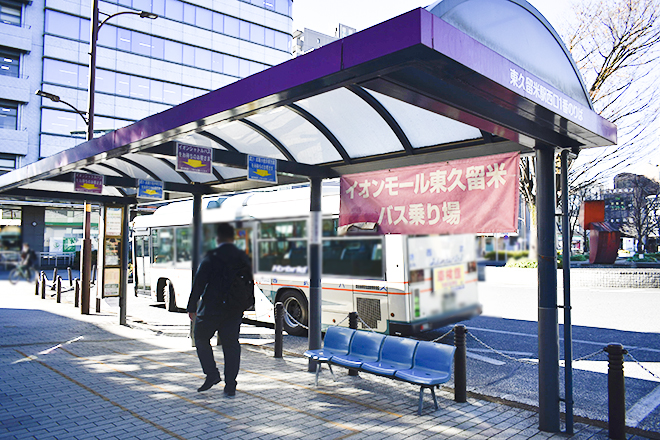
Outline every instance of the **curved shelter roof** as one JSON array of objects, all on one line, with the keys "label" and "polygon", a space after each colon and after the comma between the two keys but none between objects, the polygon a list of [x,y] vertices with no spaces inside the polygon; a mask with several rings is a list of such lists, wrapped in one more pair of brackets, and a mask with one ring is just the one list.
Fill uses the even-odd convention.
[{"label": "curved shelter roof", "polygon": [[[248,189],[265,184],[246,180],[246,154],[278,159],[279,183],[299,182],[311,176],[323,177],[514,151],[525,153],[545,147],[586,148],[616,143],[616,127],[592,111],[587,95],[569,55],[548,23],[526,2],[519,0],[445,0],[426,9],[417,9],[254,75],[0,177],[0,192],[12,197],[63,198],[134,203],[136,179],[162,180],[171,196]],[[175,171],[175,146],[177,142],[214,148],[212,175]],[[73,193],[72,170],[105,175],[103,197]]]}]

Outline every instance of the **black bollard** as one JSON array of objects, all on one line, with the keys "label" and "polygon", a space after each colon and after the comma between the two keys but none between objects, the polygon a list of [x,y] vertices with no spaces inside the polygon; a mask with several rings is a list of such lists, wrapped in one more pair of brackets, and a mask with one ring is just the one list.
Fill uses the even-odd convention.
[{"label": "black bollard", "polygon": [[51,287],[51,290],[56,290],[56,282],[58,274],[58,269],[56,266],[53,271],[53,283]]},{"label": "black bollard", "polygon": [[617,440],[626,440],[625,427],[625,386],[623,366],[624,368],[623,356],[628,353],[621,344],[611,343],[604,350],[608,355],[608,416],[609,438]]},{"label": "black bollard", "polygon": [[80,304],[80,280],[76,278],[75,280],[75,284],[74,303],[74,307],[78,308]]},{"label": "black bollard", "polygon": [[56,301],[57,303],[61,303],[61,298],[62,284],[62,280],[60,276],[59,275],[56,279],[56,293],[57,291]]},{"label": "black bollard", "polygon": [[41,298],[44,299],[46,298],[46,283],[47,279],[45,274],[42,270],[40,275],[41,281]]},{"label": "black bollard", "polygon": [[466,384],[466,340],[467,328],[463,325],[456,325],[454,328],[454,341],[456,349],[454,359],[454,374],[455,396],[455,402],[465,403],[467,401]]},{"label": "black bollard", "polygon": [[284,313],[284,308],[283,303],[277,302],[275,305],[275,335],[274,358],[283,358],[283,335]]},{"label": "black bollard", "polygon": [[36,277],[35,284],[35,296],[37,296],[39,295],[40,287],[40,277]]},{"label": "black bollard", "polygon": [[73,283],[72,272],[71,267],[67,267],[68,278],[70,287],[74,286],[73,285]]},{"label": "black bollard", "polygon": [[[358,313],[356,312],[350,312],[349,315],[349,328],[356,330],[357,330],[358,318]],[[358,370],[356,369],[349,369],[348,374],[350,376],[358,376]]]}]

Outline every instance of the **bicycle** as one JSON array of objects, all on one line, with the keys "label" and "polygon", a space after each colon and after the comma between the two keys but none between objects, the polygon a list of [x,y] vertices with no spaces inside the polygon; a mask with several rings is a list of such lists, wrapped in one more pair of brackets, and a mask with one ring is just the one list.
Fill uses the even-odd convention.
[{"label": "bicycle", "polygon": [[26,281],[31,282],[36,279],[36,272],[33,268],[18,264],[9,272],[9,280],[11,284],[16,284],[22,279]]}]

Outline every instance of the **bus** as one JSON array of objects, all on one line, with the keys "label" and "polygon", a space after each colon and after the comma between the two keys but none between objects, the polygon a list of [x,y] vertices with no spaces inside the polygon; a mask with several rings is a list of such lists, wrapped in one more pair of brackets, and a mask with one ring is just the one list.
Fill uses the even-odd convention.
[{"label": "bus", "polygon": [[[388,334],[405,336],[433,329],[470,318],[482,312],[477,293],[477,241],[474,235],[439,236],[379,235],[376,230],[349,230],[343,235],[338,234],[339,185],[331,182],[322,186],[322,328],[336,324],[346,325],[348,312],[357,311],[361,327]],[[254,310],[246,312],[246,318],[273,323],[274,304],[281,301],[285,308],[284,330],[293,335],[304,335],[308,320],[309,284],[307,259],[310,193],[309,185],[284,189],[262,190],[204,199],[202,213],[204,251],[215,247],[214,225],[220,222],[230,222],[236,229],[235,244],[249,256],[253,262],[256,300]],[[150,295],[156,302],[164,302],[168,311],[186,307],[191,289],[192,200],[185,200],[160,207],[153,214],[136,217],[132,224],[136,294]]]}]

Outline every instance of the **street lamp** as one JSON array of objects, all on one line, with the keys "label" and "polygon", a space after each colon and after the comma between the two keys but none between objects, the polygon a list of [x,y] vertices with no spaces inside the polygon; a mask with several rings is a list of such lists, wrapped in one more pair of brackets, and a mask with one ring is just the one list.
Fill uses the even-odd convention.
[{"label": "street lamp", "polygon": [[98,0],[93,0],[92,4],[90,44],[89,80],[88,95],[88,110],[87,114],[89,115],[87,123],[88,128],[87,133],[87,141],[93,139],[94,135],[94,116],[95,94],[95,87],[96,57],[98,34],[102,25],[112,18],[121,15],[136,15],[141,18],[156,19],[159,15],[146,11],[137,12],[133,11],[124,11],[110,15],[103,13],[108,16],[99,23],[99,16],[102,12],[99,11]]},{"label": "street lamp", "polygon": [[83,119],[86,125],[90,124],[89,123],[85,113],[79,110],[74,106],[68,102],[64,101],[57,95],[43,91],[44,90],[36,90],[35,95],[45,98],[49,99],[56,103],[62,103],[68,106],[79,114]]}]

